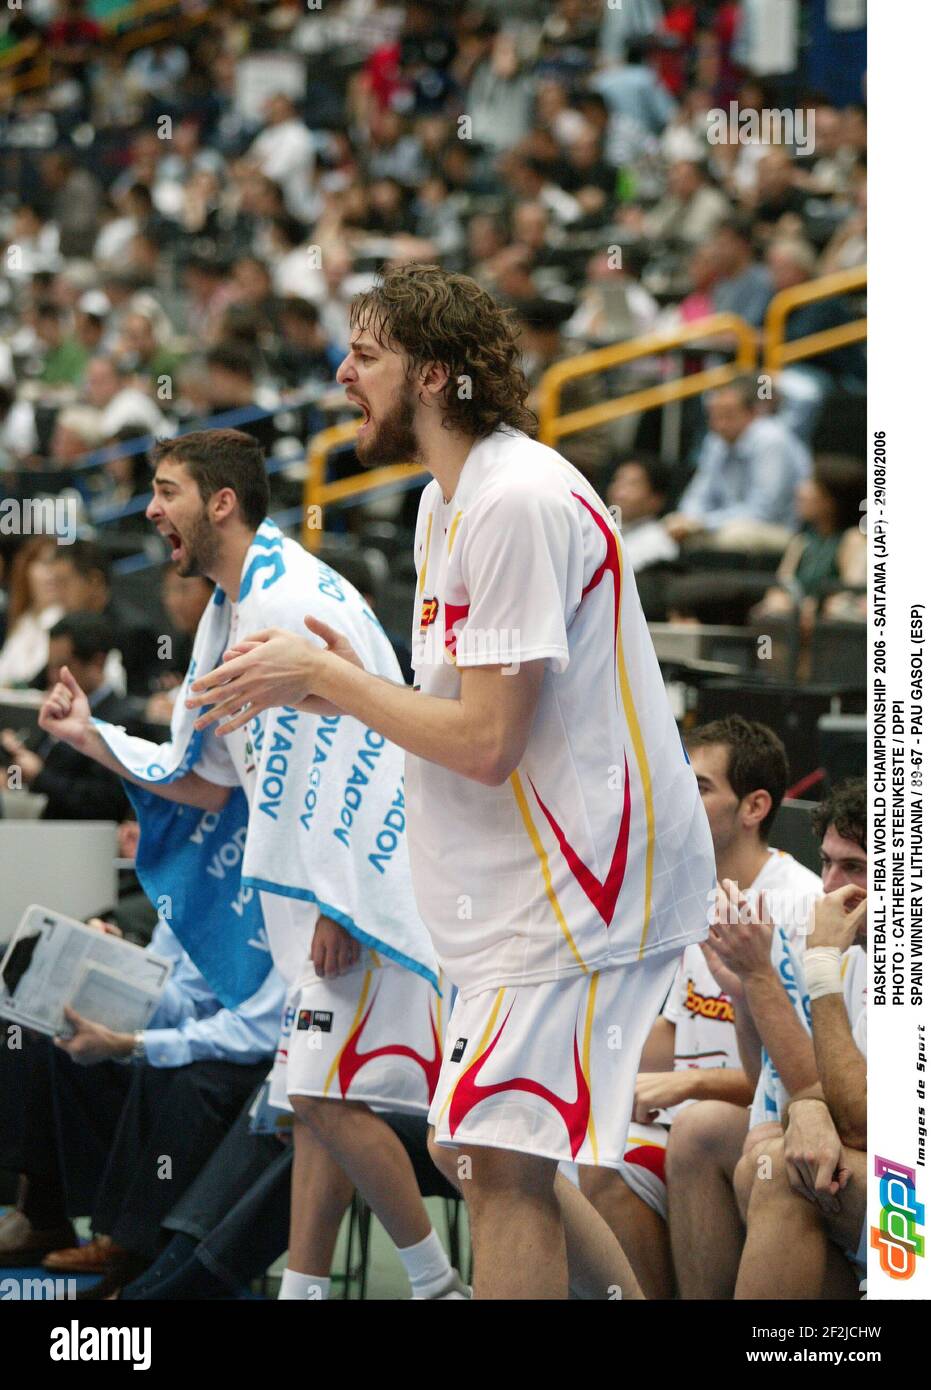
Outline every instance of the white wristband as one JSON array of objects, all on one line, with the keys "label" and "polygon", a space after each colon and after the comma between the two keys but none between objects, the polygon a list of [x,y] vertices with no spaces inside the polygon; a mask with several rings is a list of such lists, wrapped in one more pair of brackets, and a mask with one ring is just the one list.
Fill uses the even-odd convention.
[{"label": "white wristband", "polygon": [[841,972],[841,950],[836,947],[815,947],[806,950],[804,960],[805,978],[810,999],[815,1000],[829,994],[840,994],[844,990]]}]

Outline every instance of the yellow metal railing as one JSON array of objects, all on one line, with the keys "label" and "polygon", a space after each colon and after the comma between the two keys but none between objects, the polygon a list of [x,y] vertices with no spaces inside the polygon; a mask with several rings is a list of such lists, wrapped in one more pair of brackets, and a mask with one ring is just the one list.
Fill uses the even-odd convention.
[{"label": "yellow metal railing", "polygon": [[52,83],[52,62],[46,50],[37,55],[34,63],[20,72],[11,74],[0,72],[0,100],[10,101],[21,92],[36,88],[45,89]]},{"label": "yellow metal railing", "polygon": [[210,16],[210,9],[204,8],[193,11],[179,9],[177,0],[135,0],[132,4],[111,13],[103,23],[112,31],[121,52],[128,53],[137,48],[157,43],[162,39],[179,34],[206,22]]},{"label": "yellow metal railing", "polygon": [[179,10],[178,0],[132,0],[132,2],[108,13],[100,22],[105,29],[116,31],[128,23],[133,23],[152,14],[157,14],[170,9]]},{"label": "yellow metal railing", "polygon": [[401,464],[382,466],[351,477],[331,482],[326,482],[326,466],[329,455],[333,449],[354,439],[361,423],[360,419],[323,429],[311,438],[307,454],[307,470],[305,479],[302,539],[305,548],[312,551],[318,549],[323,533],[323,512],[327,504],[343,501],[427,472],[425,468],[412,464]]},{"label": "yellow metal railing", "polygon": [[[185,11],[177,0],[131,0],[131,2],[101,18],[99,22],[106,33],[108,42],[115,42],[121,53],[128,53],[138,47],[154,43],[177,32],[190,29],[204,23],[209,17],[213,5],[194,11]],[[38,37],[31,36],[0,54],[0,70],[34,59],[33,65],[7,79],[0,71],[0,94],[8,98],[30,88],[47,87],[51,81],[51,55]],[[151,19],[151,24],[144,24],[145,19]]]},{"label": "yellow metal railing", "polygon": [[32,35],[4,50],[0,55],[0,68],[14,66],[19,62],[27,60],[39,52],[42,46],[39,36]]},{"label": "yellow metal railing", "polygon": [[[51,62],[47,51],[38,36],[32,35],[7,49],[0,56],[0,101],[9,102],[20,92],[35,87],[48,86],[51,80]],[[31,64],[23,68],[21,64]]]},{"label": "yellow metal railing", "polygon": [[865,290],[867,282],[866,265],[850,270],[831,274],[783,291],[774,296],[767,310],[763,333],[763,366],[767,373],[774,374],[790,363],[816,356],[865,339],[867,335],[867,318],[863,318],[789,342],[785,340],[787,320],[792,311],[801,306],[831,297]]},{"label": "yellow metal railing", "polygon": [[[615,420],[627,415],[686,398],[727,383],[756,365],[758,348],[755,332],[745,320],[734,314],[723,313],[668,331],[594,350],[557,363],[544,374],[539,385],[539,440],[552,447],[565,436]],[[637,390],[623,396],[562,415],[558,414],[560,395],[565,383],[641,358],[655,356],[692,343],[720,338],[734,339],[736,354],[733,361],[706,369],[691,375]]]}]

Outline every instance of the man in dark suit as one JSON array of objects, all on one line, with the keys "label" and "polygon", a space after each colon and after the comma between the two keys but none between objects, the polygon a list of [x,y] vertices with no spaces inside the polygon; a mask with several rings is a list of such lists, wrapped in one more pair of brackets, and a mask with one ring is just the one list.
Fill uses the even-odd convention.
[{"label": "man in dark suit", "polygon": [[[0,770],[0,786],[44,794],[49,798],[42,819],[125,820],[129,813],[129,801],[117,776],[39,730],[24,743],[8,729],[0,733],[0,744],[10,759],[10,767]],[[93,613],[70,613],[60,619],[49,632],[48,687],[57,683],[61,667],[67,665],[88,694],[93,714],[112,723],[127,725],[132,721],[128,706],[105,684],[104,667],[113,638],[107,621]]]},{"label": "man in dark suit", "polygon": [[111,584],[109,557],[95,541],[79,540],[72,545],[59,548],[56,558],[57,577],[66,614],[87,613],[99,615],[108,625],[108,649],[118,649],[125,672],[127,693],[134,696],[148,696],[156,679],[164,672],[164,664],[159,658],[158,635],[151,620],[115,594]]}]

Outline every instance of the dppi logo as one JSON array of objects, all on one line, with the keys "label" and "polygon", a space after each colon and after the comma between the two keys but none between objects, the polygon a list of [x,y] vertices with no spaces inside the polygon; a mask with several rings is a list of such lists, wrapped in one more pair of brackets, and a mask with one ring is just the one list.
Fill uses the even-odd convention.
[{"label": "dppi logo", "polygon": [[916,1258],[924,1256],[925,1246],[924,1236],[917,1234],[917,1228],[924,1225],[925,1207],[916,1200],[915,1170],[876,1155],[874,1162],[874,1175],[880,1179],[879,1192],[881,1209],[878,1227],[871,1227],[871,1246],[879,1251],[880,1267],[890,1278],[902,1280],[911,1278],[916,1268]]}]

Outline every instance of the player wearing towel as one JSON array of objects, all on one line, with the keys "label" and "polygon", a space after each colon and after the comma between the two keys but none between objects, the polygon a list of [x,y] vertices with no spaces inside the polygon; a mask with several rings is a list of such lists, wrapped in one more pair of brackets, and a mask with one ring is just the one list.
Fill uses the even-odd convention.
[{"label": "player wearing towel", "polygon": [[[296,1111],[290,1262],[281,1286],[284,1298],[326,1298],[334,1243],[352,1185],[364,1195],[398,1248],[417,1298],[466,1296],[427,1215],[408,1156],[377,1110],[426,1114],[439,1071],[443,1022],[432,948],[416,913],[402,854],[390,877],[401,910],[384,912],[390,876],[383,870],[360,895],[360,874],[371,866],[366,844],[359,845],[360,805],[370,807],[379,787],[392,837],[403,845],[404,818],[397,807],[402,774],[400,755],[369,729],[326,712],[320,718],[275,708],[223,741],[209,736],[198,745],[179,696],[171,741],[137,765],[154,776],[137,776],[136,744],[118,729],[92,724],[86,699],[66,669],[41,714],[43,727],[152,794],[217,812],[239,785],[249,805],[244,847],[243,898],[259,893],[271,956],[291,991],[276,1075],[278,1102]],[[252,438],[233,429],[193,433],[155,447],[153,497],[146,514],[171,547],[171,559],[182,575],[204,574],[219,586],[195,637],[193,665],[208,669],[236,636],[242,611],[303,629],[303,614],[350,614],[370,668],[400,679],[400,671],[387,639],[360,596],[343,579],[282,535],[266,516],[270,496],[262,451]],[[283,751],[309,747],[313,767],[287,770]],[[345,815],[325,814],[316,803],[341,792]],[[309,863],[301,858],[311,833],[326,835]],[[351,764],[334,774],[340,747]]]}]

